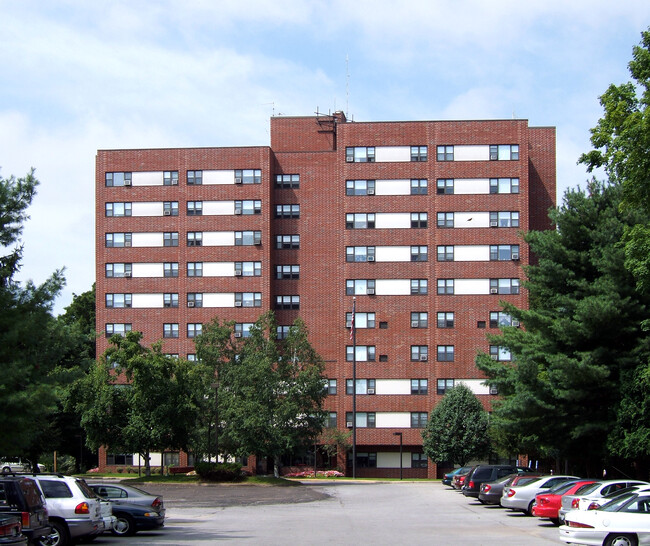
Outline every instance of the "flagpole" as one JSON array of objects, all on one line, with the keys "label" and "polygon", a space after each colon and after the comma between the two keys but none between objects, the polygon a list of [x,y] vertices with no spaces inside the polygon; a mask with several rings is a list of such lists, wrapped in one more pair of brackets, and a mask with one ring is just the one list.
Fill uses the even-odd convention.
[{"label": "flagpole", "polygon": [[356,401],[356,396],[357,392],[356,383],[356,327],[355,323],[356,317],[355,318],[356,310],[356,296],[353,300],[352,321],[351,326],[351,332],[353,344],[353,365],[352,370],[353,390],[352,423],[353,421],[352,429],[353,433],[352,452],[352,477],[356,479]]}]

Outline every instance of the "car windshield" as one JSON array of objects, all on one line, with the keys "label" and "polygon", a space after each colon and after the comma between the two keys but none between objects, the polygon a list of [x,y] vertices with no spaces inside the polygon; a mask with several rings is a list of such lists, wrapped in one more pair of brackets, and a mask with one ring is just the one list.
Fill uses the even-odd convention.
[{"label": "car windshield", "polygon": [[602,511],[613,512],[619,511],[618,510],[629,501],[638,495],[635,493],[628,493],[615,498],[608,502],[598,509]]},{"label": "car windshield", "polygon": [[39,509],[43,507],[43,499],[37,486],[35,482],[29,479],[25,479],[20,481],[20,487],[22,491],[27,503],[30,508],[35,508]]},{"label": "car windshield", "polygon": [[517,483],[518,486],[525,485],[527,486],[535,483],[539,482],[541,478],[539,477],[537,477],[527,481],[521,481]]},{"label": "car windshield", "polygon": [[89,487],[85,481],[80,479],[81,480],[76,480],[76,483],[79,488],[85,497],[90,499],[97,498],[97,496],[93,490],[89,488]]},{"label": "car windshield", "polygon": [[552,494],[561,495],[565,493],[574,486],[576,482],[574,481],[570,481],[572,482],[567,482],[555,487],[548,492],[548,494]]},{"label": "car windshield", "polygon": [[596,483],[589,484],[582,487],[576,491],[576,495],[584,495],[589,494],[593,492],[599,487],[603,484],[600,482],[594,482]]}]

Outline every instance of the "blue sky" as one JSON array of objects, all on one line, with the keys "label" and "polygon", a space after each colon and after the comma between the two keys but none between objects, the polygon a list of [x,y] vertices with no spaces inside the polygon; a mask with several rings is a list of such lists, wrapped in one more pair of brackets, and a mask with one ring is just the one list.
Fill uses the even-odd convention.
[{"label": "blue sky", "polygon": [[0,0],[0,176],[23,176],[33,165],[41,184],[24,231],[25,252],[20,279],[41,283],[57,268],[66,267],[67,286],[54,307],[57,313],[70,303],[73,294],[89,290],[94,280],[94,160],[97,149],[125,148],[269,145],[269,118],[273,115],[305,115],[342,110],[356,121],[525,118],[534,126],[557,126],[558,197],[568,188],[583,184],[590,177],[575,160],[589,148],[589,131],[602,113],[598,100],[609,84],[630,81],[627,65],[641,32],[650,26],[650,3],[646,0],[499,1],[381,0],[161,0],[155,1],[129,0]]}]

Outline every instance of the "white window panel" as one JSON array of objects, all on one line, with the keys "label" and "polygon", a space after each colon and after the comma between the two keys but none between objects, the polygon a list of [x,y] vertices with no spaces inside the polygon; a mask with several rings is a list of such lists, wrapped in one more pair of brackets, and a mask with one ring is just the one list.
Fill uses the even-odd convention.
[{"label": "white window panel", "polygon": [[143,278],[148,277],[164,277],[164,267],[163,263],[132,263],[132,277],[139,277]]},{"label": "white window panel", "polygon": [[[400,452],[377,452],[377,468],[400,468]],[[411,468],[411,452],[402,452],[402,463],[401,468]]]},{"label": "white window panel", "polygon": [[202,170],[202,179],[203,185],[211,185],[234,184],[235,177],[234,170]]},{"label": "white window panel", "polygon": [[411,428],[411,412],[376,412],[376,428]]},{"label": "white window panel", "polygon": [[380,247],[375,247],[375,260],[378,262],[411,262],[411,246],[382,246]]},{"label": "white window panel", "polygon": [[375,229],[406,229],[411,228],[411,213],[377,213],[375,216]]},{"label": "white window panel", "polygon": [[203,208],[202,206],[203,215],[234,215],[235,206],[234,201],[203,201]]},{"label": "white window panel", "polygon": [[158,232],[154,233],[132,233],[132,247],[162,247],[164,244],[163,233]]},{"label": "white window panel", "polygon": [[489,227],[490,223],[489,212],[454,212],[454,228],[482,228]]},{"label": "white window panel", "polygon": [[485,384],[485,379],[456,379],[454,384],[462,384],[468,387],[474,394],[479,395],[490,395],[490,387]]},{"label": "white window panel", "polygon": [[203,232],[203,246],[235,246],[235,233],[232,231],[218,231],[216,232]]},{"label": "white window panel", "polygon": [[410,279],[381,279],[376,281],[376,295],[411,295],[411,283]]},{"label": "white window panel", "polygon": [[454,245],[454,261],[460,262],[483,261],[490,261],[490,245]]},{"label": "white window panel", "polygon": [[132,216],[143,216],[147,217],[162,216],[163,214],[163,202],[132,202]]},{"label": "white window panel", "polygon": [[489,279],[455,279],[454,284],[454,295],[475,295],[490,294],[490,284]]},{"label": "white window panel", "polygon": [[489,145],[454,145],[454,161],[489,161]]},{"label": "white window panel", "polygon": [[376,379],[376,394],[393,395],[411,395],[411,383],[410,379]]},{"label": "white window panel", "polygon": [[164,308],[164,299],[162,293],[158,293],[156,294],[132,294],[132,308]]},{"label": "white window panel", "polygon": [[454,194],[490,194],[490,184],[489,179],[454,179]]},{"label": "white window panel", "polygon": [[376,180],[375,185],[375,191],[376,195],[410,195],[411,191],[410,179],[406,180]]},{"label": "white window panel", "polygon": [[159,185],[162,186],[164,182],[163,177],[163,171],[159,171],[155,172],[132,172],[132,186],[155,186]]},{"label": "white window panel", "polygon": [[203,293],[203,307],[214,308],[231,308],[235,306],[235,293]]},{"label": "white window panel", "polygon": [[203,262],[203,277],[230,277],[234,276],[234,262]]},{"label": "white window panel", "polygon": [[375,162],[411,162],[411,150],[410,146],[391,146],[389,147],[375,147]]}]

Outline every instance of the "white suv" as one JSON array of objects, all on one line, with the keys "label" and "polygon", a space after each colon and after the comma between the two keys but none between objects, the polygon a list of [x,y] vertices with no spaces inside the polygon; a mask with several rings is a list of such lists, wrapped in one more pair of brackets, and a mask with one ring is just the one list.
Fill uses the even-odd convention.
[{"label": "white suv", "polygon": [[40,543],[43,546],[65,546],[73,541],[86,537],[88,538],[96,536],[105,530],[105,523],[102,516],[100,502],[95,493],[89,488],[84,480],[59,474],[43,474],[30,474],[38,484],[46,500],[46,505],[52,532],[49,536],[43,538]]}]

